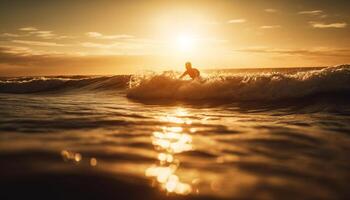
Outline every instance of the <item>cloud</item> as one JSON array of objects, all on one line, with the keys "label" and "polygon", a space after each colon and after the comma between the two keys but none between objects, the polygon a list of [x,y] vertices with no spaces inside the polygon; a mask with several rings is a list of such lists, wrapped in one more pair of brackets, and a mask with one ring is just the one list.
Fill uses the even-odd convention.
[{"label": "cloud", "polygon": [[328,16],[329,15],[325,14],[323,10],[309,10],[305,11],[301,11],[297,13],[300,15],[305,15],[317,17],[322,18],[327,18]]},{"label": "cloud", "polygon": [[23,28],[19,28],[18,30],[23,31],[37,31],[38,29],[34,27],[21,27]]},{"label": "cloud", "polygon": [[262,29],[272,29],[281,28],[281,26],[279,25],[264,25],[259,27]]},{"label": "cloud", "polygon": [[15,33],[4,33],[0,34],[0,37],[38,37],[38,38],[47,40],[52,39],[69,39],[76,38],[72,36],[62,35],[56,34],[49,30],[40,30],[34,27],[25,27],[17,29],[26,33],[13,34]]},{"label": "cloud", "polygon": [[96,48],[105,49],[109,49],[114,47],[118,44],[117,43],[107,44],[96,43],[90,42],[84,42],[80,44],[82,45],[81,46],[89,48]]},{"label": "cloud", "polygon": [[97,38],[98,37],[102,37],[103,35],[101,33],[97,32],[88,32],[85,34],[89,37]]},{"label": "cloud", "polygon": [[232,24],[245,23],[246,21],[246,19],[230,19],[232,20],[228,20],[227,23]]},{"label": "cloud", "polygon": [[29,33],[39,38],[44,39],[69,39],[76,38],[72,36],[60,35],[53,33],[53,31],[39,30],[35,31],[33,31],[29,32]]},{"label": "cloud", "polygon": [[44,42],[40,41],[24,40],[12,40],[13,43],[23,44],[33,46],[40,46],[55,47],[59,47],[66,46],[65,44],[61,44],[53,42]]},{"label": "cloud", "polygon": [[38,37],[45,39],[52,39],[56,37],[57,35],[52,33],[52,31],[34,31],[29,33],[33,34]]},{"label": "cloud", "polygon": [[268,9],[264,9],[265,12],[272,13],[276,13],[278,10],[270,8],[266,8]]},{"label": "cloud", "polygon": [[127,39],[134,38],[134,36],[125,34],[113,35],[104,35],[98,32],[88,32],[85,34],[89,37],[99,39]]},{"label": "cloud", "polygon": [[11,54],[24,55],[34,55],[38,53],[35,52],[31,49],[27,47],[15,46],[0,46],[0,52],[5,53]]},{"label": "cloud", "polygon": [[283,55],[296,56],[294,55],[301,56],[319,56],[340,57],[349,57],[350,55],[350,48],[327,48],[323,47],[323,48],[302,49],[281,49],[277,48],[259,47],[251,47],[247,48],[236,49],[233,51],[242,52],[253,53],[257,53],[276,54]]},{"label": "cloud", "polygon": [[319,15],[323,14],[323,10],[309,10],[305,11],[302,11],[298,12],[298,14],[303,15]]},{"label": "cloud", "polygon": [[319,22],[309,22],[313,28],[345,28],[347,25],[348,24],[344,22],[330,23],[328,24]]},{"label": "cloud", "polygon": [[[151,43],[147,44],[143,42],[145,41],[140,40],[142,41],[129,41],[125,42],[121,41],[122,42],[116,42],[105,44],[101,43],[89,42],[84,42],[80,44],[82,47],[89,48],[108,49],[111,49],[116,50],[116,49],[125,51],[126,50],[136,50],[144,48],[147,46],[152,45]],[[115,54],[117,52],[111,52],[111,54]]]},{"label": "cloud", "polygon": [[2,33],[1,35],[0,33],[0,37],[20,37],[20,35],[11,33]]},{"label": "cloud", "polygon": [[5,46],[0,46],[0,74],[8,76],[29,75],[49,75],[88,74],[112,74],[119,73],[128,74],[139,70],[139,68],[146,66],[153,66],[161,64],[154,61],[154,56],[140,55],[94,55],[72,54],[60,54],[45,52],[40,53],[42,54],[37,54],[29,48]]}]

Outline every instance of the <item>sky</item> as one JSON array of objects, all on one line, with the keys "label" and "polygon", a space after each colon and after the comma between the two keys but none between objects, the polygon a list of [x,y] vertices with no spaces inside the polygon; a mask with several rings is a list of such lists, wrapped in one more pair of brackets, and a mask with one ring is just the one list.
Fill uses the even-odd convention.
[{"label": "sky", "polygon": [[153,0],[88,0],[46,0],[0,0],[0,76],[58,75],[127,74],[143,71],[182,70],[186,61],[191,61],[198,69],[218,68],[297,67],[329,66],[350,63],[350,1],[344,0],[190,0],[183,1]]}]

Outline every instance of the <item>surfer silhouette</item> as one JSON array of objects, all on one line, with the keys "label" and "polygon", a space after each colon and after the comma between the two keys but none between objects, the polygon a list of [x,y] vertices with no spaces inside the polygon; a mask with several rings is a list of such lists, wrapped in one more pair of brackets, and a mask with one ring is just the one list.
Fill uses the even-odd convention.
[{"label": "surfer silhouette", "polygon": [[192,68],[192,66],[191,62],[187,62],[185,63],[186,71],[178,78],[181,79],[185,76],[188,75],[193,79],[193,80],[200,77],[200,73],[198,69],[194,68]]}]

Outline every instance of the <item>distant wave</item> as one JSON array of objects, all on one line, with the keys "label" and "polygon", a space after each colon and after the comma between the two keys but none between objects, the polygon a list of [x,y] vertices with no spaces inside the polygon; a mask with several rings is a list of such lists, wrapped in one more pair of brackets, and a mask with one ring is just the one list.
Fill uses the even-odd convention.
[{"label": "distant wave", "polygon": [[144,76],[132,77],[127,95],[129,98],[142,99],[156,99],[179,100],[213,100],[236,101],[269,101],[296,98],[300,98],[314,95],[344,93],[350,92],[350,65],[341,65],[334,67],[330,67],[318,70],[304,71],[292,74],[280,73],[264,73],[242,74],[220,74],[210,75],[202,80],[190,81],[181,80],[177,79],[175,74],[170,73],[159,75]]},{"label": "distant wave", "polygon": [[63,91],[96,90],[101,90],[99,91],[126,88],[128,82],[130,78],[130,75],[119,75],[117,76],[91,77],[87,76],[55,77],[24,77],[0,80],[0,93],[29,93],[50,92],[54,91],[59,92]]}]

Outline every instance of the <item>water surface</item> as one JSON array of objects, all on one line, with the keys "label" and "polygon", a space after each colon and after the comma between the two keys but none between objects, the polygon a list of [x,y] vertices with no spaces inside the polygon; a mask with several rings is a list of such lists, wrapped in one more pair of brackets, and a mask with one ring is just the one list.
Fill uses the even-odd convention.
[{"label": "water surface", "polygon": [[[2,79],[0,86],[0,154],[2,199],[36,198],[41,199],[205,199],[345,199],[349,196],[350,166],[350,108],[348,92],[350,80],[349,67],[343,66],[336,70],[322,69],[288,73],[284,72],[267,74],[262,72],[249,75],[226,75],[218,80],[217,75],[203,83],[178,82],[167,75],[139,78],[133,82],[132,89],[128,89],[130,76],[96,77],[27,77]],[[302,86],[310,86],[306,91],[299,91]],[[157,82],[160,89],[154,89]]]}]

